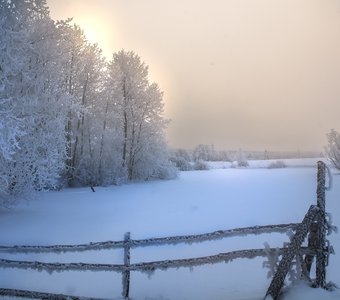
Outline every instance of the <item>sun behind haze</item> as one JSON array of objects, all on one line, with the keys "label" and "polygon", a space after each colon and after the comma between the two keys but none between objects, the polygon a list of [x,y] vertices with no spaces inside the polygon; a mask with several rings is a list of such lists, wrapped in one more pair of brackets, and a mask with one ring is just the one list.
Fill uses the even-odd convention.
[{"label": "sun behind haze", "polygon": [[331,128],[340,129],[340,0],[124,0],[47,0],[52,19],[65,19],[70,16],[83,28],[89,41],[98,43],[109,60],[113,52],[123,49],[135,51],[150,66],[150,78],[159,84],[164,93],[165,113],[172,121],[167,133],[170,146],[191,148],[200,143],[214,144],[217,149],[282,150],[308,150],[321,151],[326,143],[325,135]]}]

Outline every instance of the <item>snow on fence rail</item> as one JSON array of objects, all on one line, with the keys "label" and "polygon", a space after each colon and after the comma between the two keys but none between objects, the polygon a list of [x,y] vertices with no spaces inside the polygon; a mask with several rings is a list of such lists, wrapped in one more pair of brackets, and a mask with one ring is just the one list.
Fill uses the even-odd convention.
[{"label": "snow on fence rail", "polygon": [[[31,253],[52,252],[57,253],[122,248],[124,249],[124,264],[99,264],[77,263],[48,263],[33,261],[20,261],[0,259],[0,267],[5,268],[31,269],[40,271],[45,269],[48,273],[66,271],[112,271],[122,273],[123,279],[122,297],[129,299],[130,271],[152,272],[158,269],[163,270],[170,268],[190,267],[190,268],[206,264],[212,264],[222,262],[228,262],[240,258],[254,258],[260,256],[265,257],[274,253],[282,256],[280,263],[266,294],[274,299],[278,298],[285,278],[292,265],[292,261],[295,256],[301,257],[303,255],[310,260],[301,262],[304,276],[309,277],[306,265],[316,255],[316,276],[315,285],[326,288],[325,269],[328,256],[332,251],[324,236],[328,226],[325,216],[325,166],[324,162],[318,162],[318,171],[317,206],[311,206],[301,223],[297,223],[257,226],[216,231],[204,234],[135,240],[130,238],[130,233],[126,233],[123,241],[110,241],[77,245],[29,246],[0,246],[0,252],[13,253]],[[283,248],[255,249],[240,250],[208,256],[184,259],[168,260],[130,264],[130,250],[133,248],[158,245],[186,243],[190,244],[221,239],[229,237],[278,232],[281,233],[286,232],[290,229],[294,230],[295,234],[288,246]],[[20,296],[24,294],[34,298],[35,292],[4,289],[0,289],[0,295]],[[310,234],[308,247],[300,246],[309,232]],[[66,299],[71,296],[57,295],[56,299]],[[316,233],[311,230],[314,223],[317,229]],[[78,299],[71,295],[72,299]]]},{"label": "snow on fence rail", "polygon": [[0,289],[0,296],[21,297],[25,298],[38,299],[59,300],[102,300],[104,299],[96,298],[80,297],[67,295],[59,294],[45,293],[32,291],[13,289]]},{"label": "snow on fence rail", "polygon": [[[247,258],[251,259],[257,257],[266,257],[270,253],[275,253],[281,255],[284,253],[285,248],[271,248],[267,249],[260,249],[238,250],[215,255],[184,259],[168,260],[130,264],[107,264],[73,263],[49,263],[34,261],[19,261],[4,259],[0,259],[0,265],[4,268],[29,269],[40,271],[46,271],[49,273],[67,271],[112,271],[122,273],[128,271],[135,271],[148,272],[158,270],[156,269],[165,270],[171,268],[190,267],[194,267],[206,264],[212,264],[221,262],[225,262],[227,263],[235,259],[242,258]],[[301,247],[299,253],[303,255],[309,254],[316,255],[315,251],[311,250],[307,247]]]},{"label": "snow on fence rail", "polygon": [[[31,269],[39,271],[46,271],[49,273],[67,271],[108,271],[122,273],[123,277],[123,290],[122,294],[125,299],[129,297],[130,271],[152,272],[158,269],[163,270],[170,268],[190,267],[190,268],[206,264],[212,264],[222,262],[229,262],[235,259],[242,258],[252,258],[260,256],[264,257],[271,253],[278,253],[282,254],[284,249],[258,249],[240,250],[208,256],[184,259],[168,260],[130,264],[130,250],[134,248],[151,246],[172,245],[183,243],[190,244],[217,240],[229,237],[244,236],[252,234],[275,233],[284,233],[290,230],[296,230],[300,223],[283,224],[258,226],[238,228],[227,230],[221,230],[203,234],[134,240],[130,238],[130,233],[126,233],[123,241],[111,241],[74,245],[27,246],[0,246],[0,252],[5,253],[55,253],[78,252],[98,250],[124,248],[124,264],[100,264],[78,263],[49,263],[34,261],[19,261],[4,259],[0,259],[0,267],[4,268]],[[313,255],[313,253],[306,248],[302,248],[301,254],[308,254]],[[9,289],[0,289],[0,293],[6,293]]]},{"label": "snow on fence rail", "polygon": [[[229,237],[242,236],[253,234],[274,233],[283,233],[288,231],[290,229],[295,230],[300,223],[288,223],[290,224],[267,225],[238,228],[227,230],[220,230],[208,233],[194,235],[176,236],[159,238],[155,238],[135,240],[129,240],[130,248],[164,245],[165,244],[173,245],[181,243],[187,243],[189,244],[217,240]],[[13,253],[35,253],[52,252],[56,253],[69,252],[78,252],[94,250],[104,250],[121,248],[125,248],[126,241],[106,241],[104,242],[97,242],[85,244],[73,245],[61,245],[39,246],[0,246],[0,252]]]}]

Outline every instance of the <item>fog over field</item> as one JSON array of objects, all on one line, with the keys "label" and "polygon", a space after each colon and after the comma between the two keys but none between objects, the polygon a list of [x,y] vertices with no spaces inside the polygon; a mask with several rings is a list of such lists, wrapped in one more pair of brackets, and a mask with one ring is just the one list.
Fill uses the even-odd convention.
[{"label": "fog over field", "polygon": [[[336,286],[340,286],[339,256],[340,240],[336,234],[340,213],[340,100],[340,0],[2,0],[0,7],[0,298],[8,300],[10,296],[43,299],[99,299],[170,300],[259,300],[268,295],[276,300],[329,300],[340,299]],[[284,280],[284,287],[277,281],[271,285],[272,277]],[[308,264],[314,257],[318,264]]]},{"label": "fog over field", "polygon": [[198,144],[213,144],[221,150],[242,148],[248,150],[303,150],[321,151],[326,142],[325,134],[332,128],[339,129],[340,91],[339,81],[340,73],[340,3],[336,0],[327,1],[311,0],[239,0],[183,0],[145,0],[141,1],[107,0],[86,1],[48,0],[52,17],[58,19],[73,17],[75,22],[81,25],[90,41],[98,43],[107,57],[111,58],[113,52],[123,49],[136,51],[149,65],[152,80],[157,81],[164,92],[166,116],[172,120],[167,132],[168,139],[172,147],[191,148]]}]

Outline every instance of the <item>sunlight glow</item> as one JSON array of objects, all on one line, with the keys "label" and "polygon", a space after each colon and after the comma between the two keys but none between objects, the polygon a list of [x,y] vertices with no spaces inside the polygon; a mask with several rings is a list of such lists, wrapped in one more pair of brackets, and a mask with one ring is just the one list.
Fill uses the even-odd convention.
[{"label": "sunlight glow", "polygon": [[92,19],[88,19],[84,18],[84,19],[76,21],[77,24],[82,28],[87,39],[90,43],[96,43],[100,44],[101,36],[102,29],[99,23]]},{"label": "sunlight glow", "polygon": [[98,38],[98,30],[94,29],[96,28],[90,24],[85,26],[83,24],[83,29],[86,37],[89,42],[92,43],[99,43]]},{"label": "sunlight glow", "polygon": [[87,13],[83,13],[80,17],[75,17],[73,20],[74,23],[80,26],[80,27],[84,32],[85,36],[89,43],[96,44],[103,50],[103,54],[106,58],[110,58],[115,49],[112,49],[112,46],[110,44],[110,36],[116,36],[113,32],[112,25],[109,30],[104,18],[102,18]]}]

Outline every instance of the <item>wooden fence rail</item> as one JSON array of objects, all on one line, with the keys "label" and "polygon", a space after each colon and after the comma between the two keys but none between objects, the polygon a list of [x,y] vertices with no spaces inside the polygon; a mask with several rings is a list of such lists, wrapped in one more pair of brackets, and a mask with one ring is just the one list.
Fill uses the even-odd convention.
[{"label": "wooden fence rail", "polygon": [[[270,253],[282,254],[285,248],[256,249],[240,250],[208,256],[192,258],[146,262],[130,264],[130,249],[141,247],[185,243],[190,244],[218,240],[229,237],[264,234],[265,233],[284,233],[290,230],[297,230],[299,223],[257,226],[225,230],[221,230],[203,234],[195,235],[177,236],[136,240],[131,239],[130,233],[126,233],[124,237],[124,241],[110,241],[77,245],[30,246],[0,246],[0,252],[5,253],[57,253],[91,251],[95,250],[124,248],[124,264],[100,264],[78,263],[50,263],[35,261],[20,261],[4,259],[0,259],[0,267],[5,268],[26,269],[30,269],[38,271],[45,271],[50,274],[54,272],[73,271],[93,271],[97,272],[104,271],[117,272],[122,274],[122,295],[125,299],[129,299],[130,283],[130,272],[134,271],[145,272],[149,273],[158,270],[164,270],[172,268],[176,268],[187,267],[191,268],[207,264],[213,264],[223,262],[229,262],[236,259],[245,258],[265,257]],[[308,255],[313,256],[317,254],[306,247],[301,247],[301,255]],[[8,289],[0,289],[0,295],[8,292]],[[23,294],[27,295],[27,291],[17,293],[17,297]],[[63,295],[59,296],[55,299],[62,299]],[[37,295],[40,293],[33,293],[31,295]],[[14,289],[11,293],[15,293]]]},{"label": "wooden fence rail", "polygon": [[[49,263],[34,261],[19,261],[4,259],[0,259],[0,267],[7,268],[43,270],[49,273],[65,271],[110,271],[122,273],[122,295],[125,299],[129,299],[130,283],[130,271],[151,272],[158,270],[165,270],[171,268],[192,267],[223,262],[229,262],[235,259],[246,258],[265,257],[274,253],[282,257],[280,263],[266,294],[274,299],[279,297],[286,275],[291,268],[293,258],[305,255],[306,259],[302,266],[305,274],[313,257],[316,257],[316,276],[315,285],[325,288],[326,284],[326,263],[331,250],[325,234],[328,227],[325,210],[325,171],[326,167],[323,162],[318,162],[318,169],[317,206],[311,206],[301,223],[295,223],[272,225],[256,226],[216,231],[209,233],[195,235],[177,236],[136,240],[131,239],[130,233],[126,233],[123,241],[110,241],[76,245],[27,246],[0,246],[0,253],[45,253],[50,252],[54,253],[77,252],[120,248],[124,249],[124,264],[99,264],[77,263]],[[130,252],[132,248],[184,243],[190,244],[217,240],[229,237],[268,233],[284,233],[291,229],[296,232],[288,246],[283,248],[255,249],[238,250],[209,256],[181,259],[136,263],[130,264]],[[8,295],[22,297],[23,294],[42,299],[67,299],[69,296],[61,295],[55,295],[56,298],[46,297],[48,298],[39,297],[44,293],[4,289],[0,289],[0,295]],[[308,233],[315,238],[309,238],[308,247],[301,247]],[[71,296],[71,300],[80,298]],[[314,226],[316,231],[311,230]]]},{"label": "wooden fence rail", "polygon": [[44,293],[35,291],[31,291],[15,289],[10,289],[0,288],[0,296],[18,297],[34,299],[59,300],[103,300],[105,299],[95,298],[81,297],[68,295],[60,294]]},{"label": "wooden fence rail", "polygon": [[[71,271],[108,271],[122,273],[134,271],[148,272],[158,270],[165,270],[170,268],[195,267],[202,265],[223,262],[227,263],[240,258],[247,258],[251,259],[257,257],[266,257],[270,253],[277,253],[282,256],[285,248],[276,248],[262,249],[258,249],[238,250],[214,255],[192,258],[169,260],[146,262],[131,264],[107,264],[73,263],[50,263],[35,261],[20,261],[4,259],[0,259],[0,266],[3,268],[26,269],[30,269],[38,271],[46,271],[51,274],[54,272]],[[307,247],[301,247],[299,252],[303,255],[316,255],[315,251],[311,250]]]},{"label": "wooden fence rail", "polygon": [[[157,238],[134,240],[130,240],[130,248],[145,247],[149,246],[174,245],[182,243],[190,244],[218,240],[225,238],[239,236],[244,236],[253,234],[257,235],[267,233],[285,233],[290,229],[295,231],[300,223],[289,223],[287,224],[268,225],[260,226],[255,226],[225,230],[220,230],[208,233],[193,235],[177,236]],[[53,252],[55,253],[78,252],[100,250],[105,250],[121,248],[124,249],[126,243],[124,239],[123,241],[92,242],[87,244],[72,245],[68,245],[30,246],[0,246],[0,252],[7,253],[49,253]]]}]

